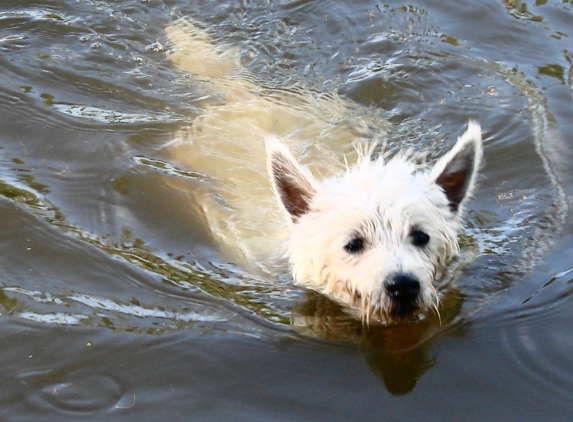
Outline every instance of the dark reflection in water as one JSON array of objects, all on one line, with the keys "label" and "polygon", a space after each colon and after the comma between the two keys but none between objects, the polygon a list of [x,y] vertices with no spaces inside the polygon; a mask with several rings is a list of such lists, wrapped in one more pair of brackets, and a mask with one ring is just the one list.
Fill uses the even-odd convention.
[{"label": "dark reflection in water", "polygon": [[443,295],[439,315],[433,314],[424,315],[420,321],[402,322],[385,325],[375,322],[367,325],[348,314],[342,306],[315,292],[307,292],[302,300],[296,303],[293,310],[293,327],[296,332],[305,336],[318,339],[359,345],[365,358],[374,374],[382,381],[389,392],[396,395],[402,395],[409,392],[415,387],[417,382],[435,363],[436,357],[432,352],[433,344],[447,331],[450,336],[453,330],[460,336],[459,322],[453,323],[463,307],[463,297],[457,289],[449,288]]},{"label": "dark reflection in water", "polygon": [[373,372],[380,380],[384,382],[385,386],[390,393],[396,395],[402,395],[408,393],[415,387],[417,382],[434,364],[434,359],[430,358],[427,353],[428,351],[421,347],[415,347],[414,349],[406,351],[400,351],[382,350],[367,353],[365,357]]}]

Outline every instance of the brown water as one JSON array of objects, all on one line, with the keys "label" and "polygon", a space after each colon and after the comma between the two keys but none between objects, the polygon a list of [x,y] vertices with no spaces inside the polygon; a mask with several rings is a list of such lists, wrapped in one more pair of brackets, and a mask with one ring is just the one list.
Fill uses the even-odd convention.
[{"label": "brown water", "polygon": [[[196,2],[143,0],[133,1],[4,1],[0,5],[0,252],[1,420],[10,421],[116,420],[120,421],[437,420],[570,420],[573,413],[573,222],[570,216],[573,154],[573,5],[569,0],[420,2],[327,1]],[[484,130],[486,165],[465,222],[464,251],[476,256],[447,291],[440,321],[432,315],[411,326],[364,328],[323,297],[292,286],[287,277],[272,278],[251,274],[224,258],[194,202],[197,188],[217,187],[217,182],[164,160],[163,147],[200,114],[207,94],[195,79],[175,69],[165,54],[170,47],[164,29],[181,16],[190,16],[202,24],[217,41],[240,48],[242,62],[270,92],[295,86],[352,100],[355,116],[386,119],[392,123],[384,139],[392,146],[415,146],[439,154],[461,131],[470,116],[480,121]],[[376,124],[371,124],[366,138],[376,139]],[[188,184],[189,190],[173,188],[173,181]]]}]

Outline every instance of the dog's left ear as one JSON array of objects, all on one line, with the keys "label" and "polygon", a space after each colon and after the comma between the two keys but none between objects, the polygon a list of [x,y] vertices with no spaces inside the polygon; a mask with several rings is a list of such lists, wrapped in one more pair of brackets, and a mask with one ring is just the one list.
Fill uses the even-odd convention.
[{"label": "dog's left ear", "polygon": [[316,183],[310,173],[300,166],[287,147],[275,137],[268,137],[265,141],[267,153],[267,167],[268,171],[274,191],[280,203],[289,214],[293,222],[296,223],[299,217],[310,211],[310,202],[316,192],[315,185]]},{"label": "dog's left ear", "polygon": [[444,191],[449,201],[450,210],[454,213],[458,213],[461,204],[470,194],[475,184],[475,180],[482,156],[482,145],[481,130],[480,126],[477,122],[470,120],[466,131],[457,141],[454,147],[435,164],[432,170],[431,175],[436,184],[440,186]]}]

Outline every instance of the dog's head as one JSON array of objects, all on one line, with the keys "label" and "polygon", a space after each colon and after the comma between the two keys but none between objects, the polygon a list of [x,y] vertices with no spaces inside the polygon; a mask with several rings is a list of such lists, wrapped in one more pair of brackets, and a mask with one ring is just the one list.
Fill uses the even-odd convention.
[{"label": "dog's head", "polygon": [[301,167],[286,147],[275,138],[267,139],[268,168],[274,191],[281,205],[287,212],[291,227],[287,244],[287,252],[296,282],[318,290],[343,303],[361,310],[362,318],[367,321],[374,317],[384,321],[398,317],[407,317],[432,307],[437,308],[439,300],[434,284],[447,263],[458,251],[457,235],[461,227],[460,220],[464,203],[473,189],[482,153],[480,126],[470,121],[467,131],[458,140],[454,147],[447,153],[428,171],[421,170],[407,157],[398,155],[387,161],[382,157],[373,160],[369,152],[356,165],[340,176],[319,182],[305,168]]}]

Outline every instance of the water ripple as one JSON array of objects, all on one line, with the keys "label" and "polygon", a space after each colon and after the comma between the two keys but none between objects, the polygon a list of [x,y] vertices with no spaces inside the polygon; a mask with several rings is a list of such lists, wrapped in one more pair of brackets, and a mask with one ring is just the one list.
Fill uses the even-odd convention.
[{"label": "water ripple", "polygon": [[144,114],[132,113],[127,113],[84,105],[73,104],[53,103],[53,108],[62,113],[75,117],[88,119],[103,123],[135,123],[158,122],[170,122],[177,120],[173,115],[167,114],[156,114],[148,113]]},{"label": "water ripple", "polygon": [[102,374],[92,373],[90,369],[81,367],[77,365],[70,365],[59,370],[43,371],[36,373],[29,373],[21,375],[20,382],[32,389],[33,393],[26,398],[29,406],[39,412],[54,409],[65,414],[86,416],[108,410],[132,407],[135,401],[135,394],[131,392],[116,379],[112,376]]}]

